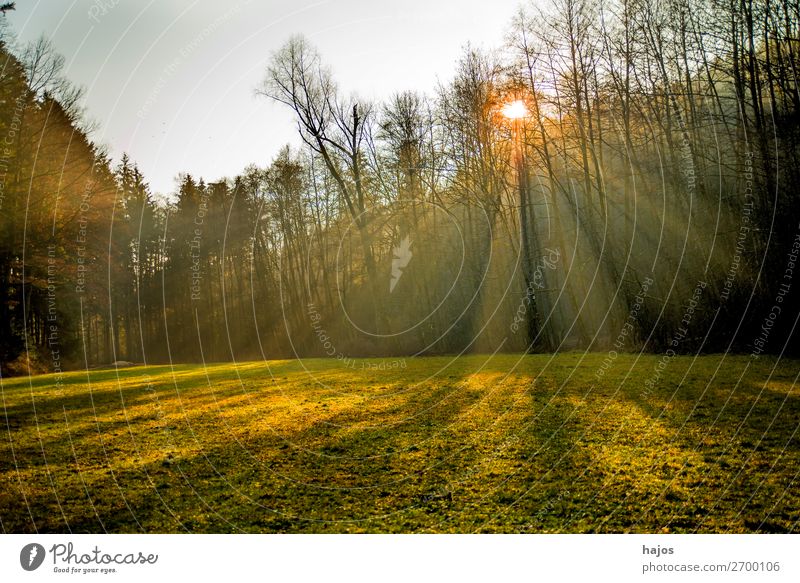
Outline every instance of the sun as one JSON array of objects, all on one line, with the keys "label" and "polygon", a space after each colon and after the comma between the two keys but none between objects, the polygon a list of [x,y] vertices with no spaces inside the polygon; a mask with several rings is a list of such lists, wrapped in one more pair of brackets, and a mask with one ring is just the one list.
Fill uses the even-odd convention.
[{"label": "sun", "polygon": [[523,118],[528,115],[528,110],[525,104],[522,100],[515,100],[503,106],[501,110],[502,113],[506,118],[514,120]]}]

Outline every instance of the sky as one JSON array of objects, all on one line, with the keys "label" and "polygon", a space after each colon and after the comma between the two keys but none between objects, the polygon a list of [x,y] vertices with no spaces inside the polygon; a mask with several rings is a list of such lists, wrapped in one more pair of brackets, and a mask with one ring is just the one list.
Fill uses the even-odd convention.
[{"label": "sky", "polygon": [[407,88],[432,93],[438,81],[448,81],[465,44],[491,49],[500,45],[521,0],[394,0],[265,0],[16,0],[17,8],[7,16],[21,44],[46,35],[66,59],[66,77],[86,90],[85,103],[89,119],[99,124],[93,140],[105,145],[115,161],[126,151],[140,167],[155,193],[173,193],[178,172],[188,172],[209,181],[234,176],[251,163],[266,167],[284,144],[300,145],[290,110],[255,94],[271,55],[293,34],[303,34],[319,49],[343,92],[379,101]]}]

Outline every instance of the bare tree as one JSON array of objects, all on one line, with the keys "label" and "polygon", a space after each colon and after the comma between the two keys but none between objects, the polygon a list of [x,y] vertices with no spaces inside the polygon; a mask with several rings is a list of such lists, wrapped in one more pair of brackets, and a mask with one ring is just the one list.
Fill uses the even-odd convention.
[{"label": "bare tree", "polygon": [[372,248],[372,237],[370,231],[370,201],[365,188],[365,148],[372,110],[370,105],[360,102],[355,98],[345,99],[340,96],[329,69],[322,64],[319,54],[304,38],[297,36],[291,39],[273,56],[259,93],[290,107],[295,113],[299,132],[306,144],[320,156],[337,185],[350,215],[360,234],[365,265],[372,284],[377,291],[377,270]]}]

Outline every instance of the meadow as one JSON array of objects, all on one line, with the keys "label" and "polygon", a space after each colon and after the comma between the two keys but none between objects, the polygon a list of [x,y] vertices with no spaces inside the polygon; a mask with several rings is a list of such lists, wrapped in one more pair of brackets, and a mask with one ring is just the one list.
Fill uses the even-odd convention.
[{"label": "meadow", "polygon": [[800,509],[798,430],[800,403],[795,383],[800,362],[726,355],[664,357],[621,354],[609,364],[606,354],[555,354],[408,358],[401,361],[320,359],[201,365],[147,366],[3,379],[0,451],[0,524],[3,532],[501,532],[505,533],[612,532],[789,532],[797,529]]}]

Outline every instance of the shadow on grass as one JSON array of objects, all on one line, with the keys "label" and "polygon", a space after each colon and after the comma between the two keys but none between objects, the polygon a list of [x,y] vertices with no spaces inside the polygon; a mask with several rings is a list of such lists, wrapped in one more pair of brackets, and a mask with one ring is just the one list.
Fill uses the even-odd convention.
[{"label": "shadow on grass", "polygon": [[[800,505],[796,490],[790,486],[795,476],[790,468],[799,466],[798,447],[789,440],[800,423],[800,396],[791,393],[789,383],[783,391],[763,385],[774,363],[764,361],[753,366],[739,383],[747,358],[726,356],[727,366],[719,367],[713,382],[704,370],[697,379],[690,368],[691,358],[682,359],[650,392],[643,392],[641,382],[629,382],[619,393],[620,402],[627,403],[633,411],[649,420],[650,428],[644,428],[629,456],[647,460],[638,478],[640,483],[651,483],[648,494],[637,501],[641,515],[624,529],[645,530],[646,524],[658,524],[672,532],[790,532],[796,520],[795,511]],[[651,374],[653,362],[645,362],[644,369]]]},{"label": "shadow on grass", "polygon": [[[173,378],[170,368],[148,369],[156,388],[147,392],[141,374],[116,387],[116,372],[95,395],[98,420],[85,401],[89,392],[56,394],[51,390],[36,401],[37,413],[53,425],[44,429],[43,441],[49,467],[35,461],[43,455],[36,435],[24,430],[33,413],[24,395],[11,395],[12,436],[21,474],[8,462],[0,462],[0,517],[5,531],[28,532],[35,530],[21,493],[30,504],[36,528],[44,532],[100,532],[130,532],[142,529],[149,532],[414,532],[588,532],[657,531],[666,524],[676,531],[780,531],[788,528],[798,497],[786,489],[797,467],[797,446],[780,452],[800,419],[798,397],[770,387],[755,401],[761,386],[752,380],[739,386],[723,410],[736,376],[730,370],[700,399],[705,383],[692,381],[664,408],[688,365],[680,360],[654,393],[644,398],[638,385],[655,360],[644,361],[633,380],[616,393],[621,374],[588,394],[584,371],[563,384],[579,359],[573,356],[548,367],[533,386],[530,378],[543,370],[548,357],[526,357],[515,377],[502,377],[517,357],[494,359],[475,377],[483,357],[460,360],[430,382],[420,382],[449,363],[447,358],[409,360],[409,369],[388,376],[324,367],[324,361],[308,363],[331,386],[319,385],[307,377],[298,363],[281,364],[271,379],[265,365],[242,366],[238,375],[229,367],[182,367]],[[71,443],[55,425],[63,421],[63,408],[68,409]],[[131,426],[120,415],[122,400],[130,407]],[[6,441],[0,459],[11,460]],[[57,491],[67,521],[55,502]]]}]

